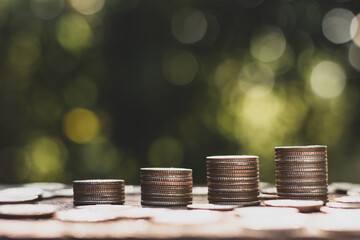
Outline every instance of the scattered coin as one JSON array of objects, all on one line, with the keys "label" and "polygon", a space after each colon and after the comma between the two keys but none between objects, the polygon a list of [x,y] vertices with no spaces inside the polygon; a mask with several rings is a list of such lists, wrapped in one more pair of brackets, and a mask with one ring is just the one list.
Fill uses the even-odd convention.
[{"label": "scattered coin", "polygon": [[329,207],[334,208],[351,209],[358,209],[360,208],[360,204],[358,203],[353,203],[337,202],[330,202],[326,203],[326,206]]},{"label": "scattered coin", "polygon": [[252,216],[256,215],[261,216],[271,216],[288,215],[295,214],[299,212],[300,211],[296,208],[284,207],[249,207],[247,208],[239,208],[235,209],[235,215],[240,216]]},{"label": "scattered coin", "polygon": [[360,189],[360,185],[358,184],[351,183],[345,182],[334,182],[329,185],[335,192],[336,193],[341,194],[345,194],[350,190],[354,188],[359,187]]},{"label": "scattered coin", "polygon": [[29,218],[46,217],[50,217],[56,212],[57,208],[55,205],[43,204],[18,204],[14,205],[1,205],[0,208],[0,217],[11,218]]},{"label": "scattered coin", "polygon": [[155,223],[159,224],[180,225],[187,225],[210,224],[219,222],[221,220],[222,216],[219,212],[214,211],[200,210],[194,210],[190,211],[184,210],[174,210],[170,212],[172,213],[166,213],[155,216],[152,220]]},{"label": "scattered coin", "polygon": [[21,196],[28,195],[36,195],[39,197],[41,197],[43,193],[43,191],[41,188],[27,187],[16,187],[14,188],[7,188],[0,190],[0,194],[3,195],[11,195],[15,196],[17,195]]},{"label": "scattered coin", "polygon": [[259,196],[259,200],[271,200],[276,199],[279,197],[275,194],[268,194],[260,193]]},{"label": "scattered coin", "polygon": [[14,195],[4,194],[0,194],[0,204],[7,204],[24,203],[34,202],[36,201],[40,198],[39,197],[38,195]]},{"label": "scattered coin", "polygon": [[116,212],[110,211],[96,211],[88,209],[69,209],[71,210],[66,210],[57,212],[55,217],[59,220],[69,222],[98,222],[114,220],[118,218],[118,214]]},{"label": "scattered coin", "polygon": [[192,169],[176,168],[141,168],[140,171],[141,195],[141,205],[158,206],[185,206],[192,203]]},{"label": "scattered coin", "polygon": [[272,216],[274,215],[268,216],[263,215],[255,217],[253,216],[245,216],[241,222],[241,227],[245,229],[245,231],[254,231],[259,233],[259,231],[264,232],[274,232],[276,233],[281,232],[285,232],[289,234],[294,231],[302,231],[304,227],[306,222],[306,218],[300,214],[293,217],[296,214],[287,214],[281,215]]},{"label": "scattered coin", "polygon": [[353,187],[348,190],[347,191],[347,195],[352,196],[360,196],[360,187]]},{"label": "scattered coin", "polygon": [[276,200],[268,200],[264,201],[265,206],[278,207],[289,207],[296,208],[301,212],[310,212],[319,211],[320,207],[324,206],[324,202],[319,200],[303,200],[285,199],[280,199]]},{"label": "scattered coin", "polygon": [[325,213],[334,214],[341,214],[356,215],[360,216],[360,209],[348,208],[340,208],[334,207],[324,206],[320,208],[320,211]]},{"label": "scattered coin", "polygon": [[261,193],[267,194],[271,194],[276,195],[277,193],[277,188],[275,187],[267,187],[269,188],[265,188],[261,189]]},{"label": "scattered coin", "polygon": [[[189,204],[191,205],[187,205],[187,208],[192,210],[196,209],[197,210],[208,210],[225,211],[230,211],[234,209],[239,206],[233,205],[226,205],[208,204]],[[239,207],[241,206],[240,204]]]},{"label": "scattered coin", "polygon": [[24,187],[33,188],[39,188],[43,190],[44,191],[53,191],[63,189],[67,187],[66,185],[62,183],[50,182],[36,182],[32,183],[27,183],[23,185]]}]

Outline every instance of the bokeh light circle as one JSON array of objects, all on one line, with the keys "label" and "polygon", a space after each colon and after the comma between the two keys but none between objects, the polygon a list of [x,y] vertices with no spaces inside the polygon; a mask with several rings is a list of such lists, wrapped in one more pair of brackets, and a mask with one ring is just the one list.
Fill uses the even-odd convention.
[{"label": "bokeh light circle", "polygon": [[258,98],[263,97],[267,95],[271,92],[275,82],[274,78],[274,74],[271,68],[263,64],[254,62],[247,64],[242,67],[238,77],[240,89],[248,96],[254,98]]},{"label": "bokeh light circle", "polygon": [[357,45],[360,46],[360,14],[357,14],[353,19],[351,23],[350,29],[353,42]]},{"label": "bokeh light circle", "polygon": [[261,30],[254,33],[252,37],[250,44],[250,51],[252,55],[258,60],[264,62],[270,62],[276,60],[281,57],[285,50],[286,46],[286,40],[284,35],[279,28],[267,26]]},{"label": "bokeh light circle", "polygon": [[360,48],[355,44],[351,44],[349,48],[349,61],[352,67],[356,70],[360,72]]},{"label": "bokeh light circle", "polygon": [[171,28],[173,36],[180,42],[186,44],[192,44],[197,42],[203,39],[206,33],[207,29],[207,25],[208,25],[206,17],[203,12],[195,9],[189,8],[183,8],[178,11],[173,15],[171,23]]},{"label": "bokeh light circle", "polygon": [[74,142],[79,143],[85,143],[89,142],[95,138],[98,134],[100,125],[98,117],[92,111],[82,108],[75,108],[66,114],[63,122],[64,132],[67,137]]},{"label": "bokeh light circle", "polygon": [[311,73],[310,80],[311,87],[315,94],[323,98],[327,98],[328,99],[336,97],[341,94],[345,87],[346,81],[346,75],[342,67],[338,64],[334,62],[330,61],[322,61],[316,65],[313,69]]},{"label": "bokeh light circle", "polygon": [[330,41],[336,44],[340,44],[345,43],[351,40],[352,39],[352,35],[351,26],[354,16],[354,14],[350,11],[346,9],[339,8],[335,8],[335,9],[330,10],[324,17],[322,24],[322,30],[325,37]]},{"label": "bokeh light circle", "polygon": [[177,86],[181,86],[186,85],[193,81],[197,73],[198,69],[198,63],[195,56],[191,52],[179,50],[169,52],[164,56],[163,61],[163,73],[166,79],[172,84]]},{"label": "bokeh light circle", "polygon": [[90,15],[98,12],[103,8],[105,0],[85,0],[87,1],[81,0],[71,0],[70,2],[73,8],[80,13],[86,15]]}]

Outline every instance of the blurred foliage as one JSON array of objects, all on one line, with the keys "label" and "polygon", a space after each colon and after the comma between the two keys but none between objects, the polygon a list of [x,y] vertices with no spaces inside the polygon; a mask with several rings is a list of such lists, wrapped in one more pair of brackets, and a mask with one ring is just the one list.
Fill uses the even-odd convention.
[{"label": "blurred foliage", "polygon": [[194,172],[194,183],[206,183],[205,157],[211,155],[236,154],[251,154],[260,156],[260,176],[262,181],[274,181],[274,146],[324,144],[328,146],[329,179],[333,181],[360,181],[360,116],[359,112],[360,68],[360,14],[360,2],[354,0],[312,1],[277,0],[273,1],[253,0],[211,1],[181,0],[155,0],[149,1],[127,0],[0,0],[0,182],[55,181],[71,182],[75,178],[124,178],[128,184],[138,184],[139,167],[168,166],[193,168]]}]

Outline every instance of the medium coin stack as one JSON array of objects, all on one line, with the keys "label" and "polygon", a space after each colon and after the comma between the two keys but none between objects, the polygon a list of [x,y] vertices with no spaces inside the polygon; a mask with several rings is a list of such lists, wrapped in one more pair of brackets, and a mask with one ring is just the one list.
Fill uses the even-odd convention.
[{"label": "medium coin stack", "polygon": [[327,147],[316,145],[314,146],[303,146],[281,147],[275,147],[276,179],[276,183],[277,193],[279,198],[307,200],[317,200],[328,201],[328,177],[327,154]]},{"label": "medium coin stack", "polygon": [[208,196],[209,203],[217,204],[250,206],[251,205],[259,205],[259,165],[258,156],[252,156],[242,155],[236,156],[232,155],[230,156],[211,156],[207,157],[207,174]]},{"label": "medium coin stack", "polygon": [[185,206],[192,203],[192,187],[193,183],[192,178],[192,169],[176,168],[140,168],[141,192],[141,205],[162,206]]},{"label": "medium coin stack", "polygon": [[104,204],[123,204],[125,201],[125,184],[124,180],[116,179],[110,179],[106,180],[79,180],[73,181],[74,203],[76,205],[81,205]]}]

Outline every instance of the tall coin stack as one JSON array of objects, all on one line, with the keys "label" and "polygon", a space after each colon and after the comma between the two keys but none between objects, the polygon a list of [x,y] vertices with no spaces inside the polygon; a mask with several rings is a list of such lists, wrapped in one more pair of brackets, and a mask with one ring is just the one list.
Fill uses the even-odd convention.
[{"label": "tall coin stack", "polygon": [[192,169],[176,168],[140,168],[141,192],[141,205],[162,206],[185,206],[192,203],[192,188],[193,184],[192,177]]},{"label": "tall coin stack", "polygon": [[123,204],[125,201],[125,184],[124,180],[116,179],[118,180],[112,180],[79,180],[73,181],[74,201],[74,205],[82,205],[103,204]]},{"label": "tall coin stack", "polygon": [[327,154],[327,147],[316,145],[314,146],[303,146],[281,147],[275,147],[276,179],[277,194],[279,198],[310,200],[321,200],[326,202],[328,199],[328,177]]},{"label": "tall coin stack", "polygon": [[207,174],[208,196],[209,203],[218,204],[234,205],[251,206],[260,204],[259,197],[259,163],[258,156],[252,156],[241,155],[237,156],[211,156],[207,157]]}]

